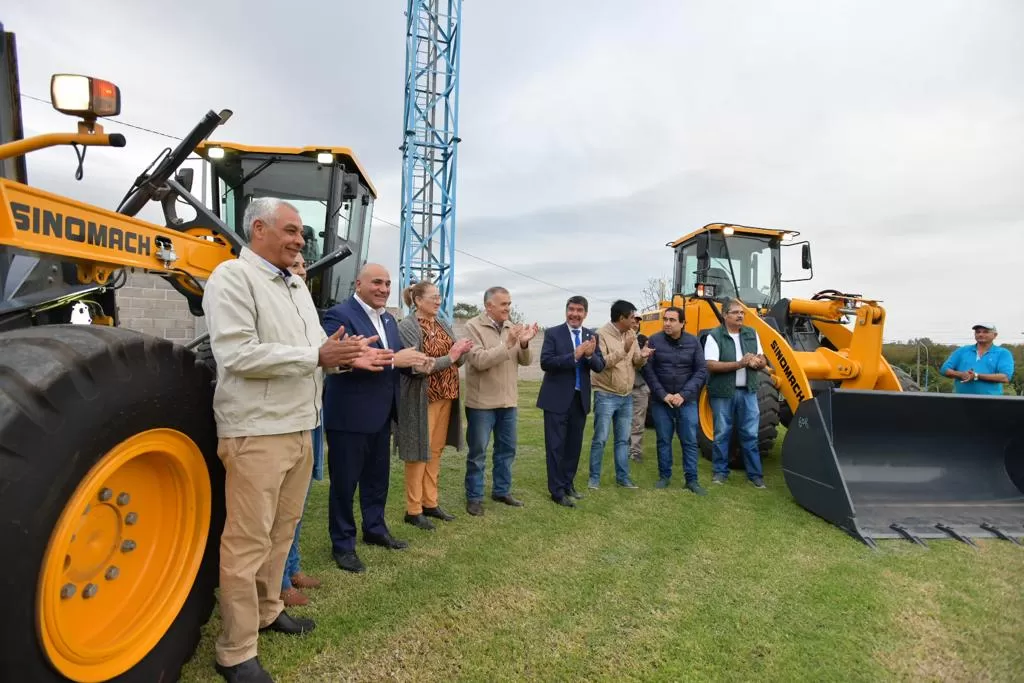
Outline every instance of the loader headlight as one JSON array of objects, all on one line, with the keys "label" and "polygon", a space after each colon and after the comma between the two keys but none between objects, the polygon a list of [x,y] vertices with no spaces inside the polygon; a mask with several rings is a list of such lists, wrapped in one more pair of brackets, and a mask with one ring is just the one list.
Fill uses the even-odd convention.
[{"label": "loader headlight", "polygon": [[329,152],[319,152],[316,157],[317,163],[321,165],[332,165],[334,162],[334,155]]},{"label": "loader headlight", "polygon": [[220,147],[209,147],[207,151],[208,158],[212,160],[219,160],[224,158],[225,154],[224,148]]},{"label": "loader headlight", "polygon": [[696,296],[699,297],[714,298],[715,294],[715,284],[697,284],[696,289]]},{"label": "loader headlight", "polygon": [[51,77],[51,102],[56,111],[89,119],[114,116],[120,113],[121,98],[119,88],[111,82],[86,76],[70,74],[56,74]]}]

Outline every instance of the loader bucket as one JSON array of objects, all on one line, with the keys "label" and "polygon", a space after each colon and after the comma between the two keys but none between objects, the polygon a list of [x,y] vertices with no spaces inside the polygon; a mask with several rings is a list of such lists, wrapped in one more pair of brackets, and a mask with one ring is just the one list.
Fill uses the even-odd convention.
[{"label": "loader bucket", "polygon": [[875,538],[902,538],[923,544],[926,538],[953,538],[973,544],[972,537],[996,537],[1015,542],[1024,535],[1024,399],[1014,397],[829,389],[802,403],[793,417],[781,450],[785,481],[798,504],[872,546]]}]

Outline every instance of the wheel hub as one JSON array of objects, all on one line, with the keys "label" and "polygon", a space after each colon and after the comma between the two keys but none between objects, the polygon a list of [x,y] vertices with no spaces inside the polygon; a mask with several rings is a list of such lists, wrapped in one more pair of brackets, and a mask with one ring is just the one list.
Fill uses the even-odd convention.
[{"label": "wheel hub", "polygon": [[211,509],[210,483],[202,453],[192,440],[176,430],[154,429],[130,437],[102,456],[71,495],[51,537],[43,565],[37,597],[39,629],[43,648],[54,667],[65,677],[82,683],[112,679],[134,666],[154,647],[174,621],[190,591],[205,551]]}]

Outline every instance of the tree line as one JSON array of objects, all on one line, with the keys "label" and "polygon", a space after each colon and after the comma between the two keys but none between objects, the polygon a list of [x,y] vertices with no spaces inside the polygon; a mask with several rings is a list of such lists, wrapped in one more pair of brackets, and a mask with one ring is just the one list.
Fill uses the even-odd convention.
[{"label": "tree line", "polygon": [[[921,338],[883,344],[883,355],[890,364],[899,367],[910,375],[925,391],[945,393],[952,393],[954,380],[941,375],[939,368],[960,345],[938,344],[927,338]],[[999,344],[1010,351],[1014,358],[1015,370],[1009,386],[1003,389],[1005,394],[1024,395],[1024,344]]]}]

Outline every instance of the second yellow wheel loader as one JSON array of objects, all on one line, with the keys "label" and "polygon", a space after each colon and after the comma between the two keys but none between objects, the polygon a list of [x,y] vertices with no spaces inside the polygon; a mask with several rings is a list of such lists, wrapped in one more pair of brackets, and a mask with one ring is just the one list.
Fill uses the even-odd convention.
[{"label": "second yellow wheel loader", "polygon": [[[922,544],[929,538],[953,538],[973,544],[972,537],[1001,538],[1016,543],[1024,533],[1024,399],[1012,396],[970,396],[919,392],[908,376],[886,362],[881,352],[886,311],[875,299],[827,289],[808,299],[782,298],[781,249],[800,246],[802,267],[813,276],[810,243],[794,241],[799,233],[714,222],[671,243],[675,256],[673,299],[644,314],[640,332],[649,335],[660,330],[661,311],[671,304],[685,309],[685,330],[703,339],[709,330],[723,324],[721,305],[728,298],[739,299],[747,308],[745,324],[755,329],[770,365],[758,391],[761,414],[759,438],[762,455],[771,454],[780,422],[787,430],[782,446],[782,467],[787,485],[797,503],[871,546],[875,539],[903,538]],[[705,388],[700,397],[698,434],[704,454],[709,457],[714,434],[713,415]],[[731,454],[736,457],[735,435]]]}]

